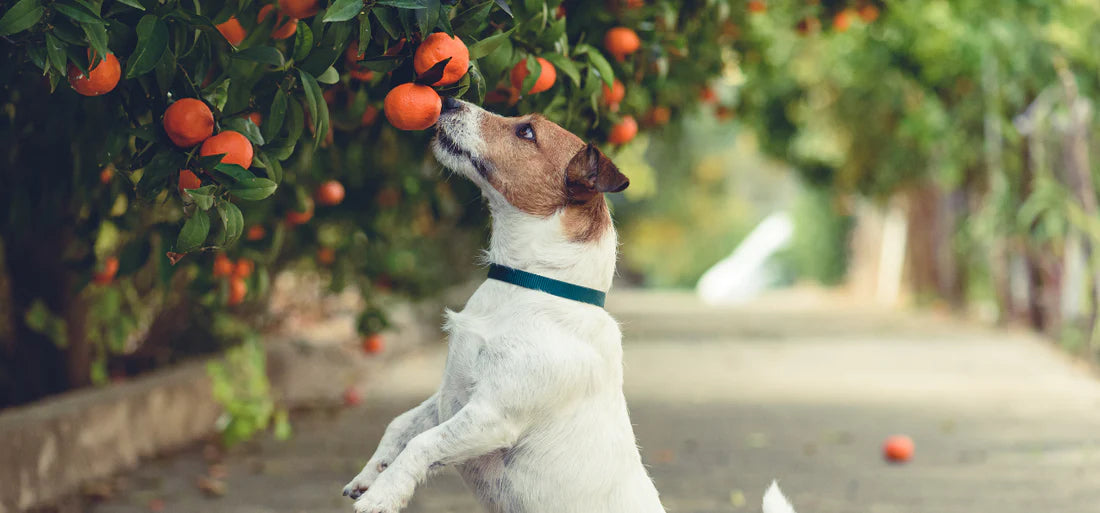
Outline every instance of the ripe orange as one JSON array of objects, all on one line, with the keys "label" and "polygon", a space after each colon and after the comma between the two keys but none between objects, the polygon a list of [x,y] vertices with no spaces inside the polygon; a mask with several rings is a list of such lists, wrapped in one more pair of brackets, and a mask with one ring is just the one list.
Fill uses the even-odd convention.
[{"label": "ripe orange", "polygon": [[351,69],[349,72],[349,76],[353,79],[362,82],[368,82],[372,80],[374,73],[372,70],[364,68],[358,68],[356,69]]},{"label": "ripe orange", "polygon": [[384,98],[384,113],[392,125],[401,130],[423,130],[433,125],[438,119],[442,106],[442,100],[432,87],[413,83],[408,83],[395,86]]},{"label": "ripe orange", "polygon": [[243,278],[234,276],[230,279],[229,286],[229,294],[227,304],[231,306],[239,304],[244,300],[248,290],[247,284]]},{"label": "ripe orange", "polygon": [[700,91],[699,96],[701,103],[712,104],[717,103],[718,99],[717,94],[712,87],[706,87]]},{"label": "ripe orange", "polygon": [[251,275],[254,270],[255,266],[254,262],[247,258],[240,258],[235,264],[232,272],[232,276],[238,278],[246,278]]},{"label": "ripe orange", "polygon": [[291,211],[286,214],[286,222],[291,226],[304,224],[312,218],[314,213],[314,206],[312,200],[310,200],[307,205],[307,209],[304,211]]},{"label": "ripe orange", "polygon": [[110,183],[113,178],[114,168],[111,164],[102,169],[99,176],[101,183],[105,185]]},{"label": "ripe orange", "polygon": [[626,56],[635,52],[640,48],[641,44],[640,38],[634,30],[626,27],[616,27],[607,31],[605,35],[604,42],[605,49],[618,60],[623,60]]},{"label": "ripe orange", "polygon": [[762,0],[750,0],[747,5],[749,12],[756,13],[763,13],[767,11],[766,3]]},{"label": "ripe orange", "polygon": [[238,20],[234,17],[230,17],[228,20],[220,24],[216,25],[216,28],[231,45],[236,46],[242,42],[246,36],[246,31]]},{"label": "ripe orange", "polygon": [[[534,94],[548,90],[553,86],[556,80],[556,70],[552,64],[544,58],[538,57],[536,59],[540,66],[540,74],[538,78],[527,94]],[[511,71],[511,82],[513,86],[522,93],[522,84],[529,74],[526,65],[526,58],[515,65]]]},{"label": "ripe orange", "polygon": [[613,144],[623,144],[633,139],[637,135],[638,127],[636,120],[631,116],[624,116],[621,121],[612,127],[607,141]]},{"label": "ripe orange", "polygon": [[191,147],[207,139],[213,134],[214,126],[214,117],[208,106],[200,100],[193,98],[184,98],[175,102],[166,109],[163,120],[163,125],[168,136],[178,147]]},{"label": "ripe orange", "polygon": [[335,252],[332,248],[326,247],[320,247],[317,252],[317,261],[321,264],[327,266],[333,264],[335,260]]},{"label": "ripe orange", "polygon": [[365,337],[362,342],[363,351],[370,354],[375,354],[384,350],[384,342],[383,337],[379,334],[375,333]]},{"label": "ripe orange", "polygon": [[374,123],[377,118],[378,112],[378,108],[372,105],[368,105],[364,111],[361,118],[361,126],[366,126]]},{"label": "ripe orange", "polygon": [[635,9],[639,8],[644,7],[645,3],[644,0],[622,0],[622,5],[629,9]]},{"label": "ripe orange", "polygon": [[407,38],[401,37],[396,44],[390,47],[384,52],[383,56],[394,56],[398,54],[403,48]]},{"label": "ripe orange", "polygon": [[894,435],[887,438],[883,446],[884,457],[890,462],[901,463],[908,461],[912,458],[916,446],[910,437],[903,435]]},{"label": "ripe orange", "polygon": [[102,60],[89,70],[87,76],[83,73],[73,64],[69,65],[67,73],[68,81],[73,89],[78,93],[85,96],[97,96],[109,92],[115,88],[121,76],[121,69],[118,59],[112,54],[107,54]]},{"label": "ripe orange", "polygon": [[338,181],[332,179],[321,184],[315,192],[316,199],[319,204],[327,206],[332,206],[340,204],[343,200],[345,196],[345,187]]},{"label": "ripe orange", "polygon": [[93,276],[93,281],[98,284],[103,285],[111,283],[117,273],[119,266],[119,262],[117,257],[111,256],[104,259],[102,266]]},{"label": "ripe orange", "polygon": [[179,171],[178,182],[178,188],[181,193],[186,189],[195,189],[201,186],[201,181],[194,172],[188,169],[182,169]]},{"label": "ripe orange", "polygon": [[617,79],[615,79],[611,88],[609,88],[605,83],[602,87],[604,104],[615,107],[622,101],[625,96],[625,87],[623,83]]},{"label": "ripe orange", "polygon": [[559,5],[556,10],[555,13],[555,18],[557,19],[561,19],[567,16],[567,10],[566,10],[564,5]]},{"label": "ripe orange", "polygon": [[663,125],[669,122],[671,115],[670,108],[663,106],[658,106],[651,108],[646,117],[647,122],[653,125]]},{"label": "ripe orange", "polygon": [[426,72],[438,63],[446,59],[451,59],[446,66],[442,78],[430,85],[437,86],[450,85],[461,79],[466,73],[469,67],[469,53],[465,44],[457,37],[450,36],[443,32],[437,32],[429,35],[415,51],[413,62],[416,73],[420,75]]},{"label": "ripe orange", "polygon": [[[297,25],[297,20],[293,18],[282,15],[278,15],[276,19],[276,25],[271,34],[273,39],[286,39],[292,36],[296,33]],[[257,23],[263,23],[266,18],[276,8],[271,3],[261,8],[258,14]]]},{"label": "ripe orange", "polygon": [[319,0],[278,0],[278,8],[282,14],[298,19],[307,18],[316,14],[320,9]]},{"label": "ripe orange", "polygon": [[263,117],[261,113],[255,111],[250,113],[246,116],[251,122],[257,126],[261,126]]},{"label": "ripe orange", "polygon": [[851,15],[850,11],[846,9],[837,13],[833,19],[833,28],[838,32],[845,32],[850,27],[851,21]]},{"label": "ripe orange", "polygon": [[255,241],[262,240],[266,235],[266,231],[264,227],[260,225],[251,225],[246,233],[246,239],[250,241]]},{"label": "ripe orange", "polygon": [[210,137],[203,142],[200,151],[200,156],[207,156],[221,154],[225,154],[220,163],[236,164],[246,168],[250,167],[253,159],[253,148],[251,142],[243,135],[235,131],[225,130],[217,135]]},{"label": "ripe orange", "polygon": [[879,9],[873,5],[868,4],[863,6],[859,9],[858,13],[861,19],[866,23],[870,23],[874,21],[878,18],[879,14]]},{"label": "ripe orange", "polygon": [[225,253],[218,253],[215,257],[213,267],[213,276],[218,277],[227,277],[233,274],[234,264]]}]

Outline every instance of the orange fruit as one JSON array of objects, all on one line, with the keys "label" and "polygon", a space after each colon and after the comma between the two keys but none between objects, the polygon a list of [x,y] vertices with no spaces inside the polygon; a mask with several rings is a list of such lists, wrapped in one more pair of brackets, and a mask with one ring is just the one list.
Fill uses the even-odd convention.
[{"label": "orange fruit", "polygon": [[110,183],[113,178],[114,170],[113,166],[109,165],[102,169],[99,176],[101,183],[105,185]]},{"label": "orange fruit", "polygon": [[724,105],[720,105],[715,111],[715,115],[718,120],[723,121],[728,121],[734,117],[734,111],[729,107]]},{"label": "orange fruit", "polygon": [[[545,91],[551,88],[556,80],[556,70],[552,64],[544,58],[538,57],[536,59],[540,66],[540,75],[531,89],[527,94],[534,94]],[[522,84],[529,74],[526,65],[526,58],[515,65],[511,71],[511,82],[514,87],[522,92]]]},{"label": "orange fruit", "polygon": [[623,144],[633,139],[637,135],[638,127],[636,120],[631,116],[624,116],[621,121],[612,127],[607,141],[613,144]]},{"label": "orange fruit", "polygon": [[611,106],[617,106],[622,101],[625,96],[625,87],[623,83],[616,78],[610,88],[605,84],[602,86],[603,98],[605,104]]},{"label": "orange fruit", "polygon": [[314,206],[312,201],[310,200],[307,205],[307,209],[304,211],[291,211],[286,214],[286,221],[291,226],[304,224],[312,218],[314,213]]},{"label": "orange fruit", "polygon": [[718,101],[717,93],[710,87],[706,87],[700,91],[699,96],[701,102],[708,104],[712,104]]},{"label": "orange fruit", "polygon": [[210,109],[203,101],[193,98],[184,98],[175,102],[166,109],[163,120],[164,129],[173,143],[180,147],[191,147],[207,139],[213,134],[214,126],[214,118]]},{"label": "orange fruit", "polygon": [[119,262],[117,257],[111,256],[104,259],[102,266],[93,276],[93,281],[98,284],[103,285],[111,283],[117,273],[119,266]]},{"label": "orange fruit", "polygon": [[362,345],[364,352],[371,354],[375,354],[384,350],[384,342],[383,338],[380,334],[374,333],[363,338]]},{"label": "orange fruit", "polygon": [[559,5],[556,10],[555,13],[555,17],[556,19],[560,19],[566,17],[567,13],[567,12],[564,5]]},{"label": "orange fruit", "polygon": [[618,60],[623,60],[626,56],[635,52],[640,48],[641,44],[640,38],[634,30],[626,27],[616,27],[607,31],[605,35],[604,42],[605,49]]},{"label": "orange fruit", "polygon": [[[109,92],[115,88],[121,76],[121,68],[119,62],[115,56],[109,53],[94,66],[90,68],[86,76],[74,63],[69,65],[67,73],[68,82],[77,93],[86,96],[97,96]],[[88,55],[92,55],[90,49]]]},{"label": "orange fruit", "polygon": [[195,189],[201,186],[201,181],[194,172],[188,169],[180,169],[178,177],[178,188],[181,193],[186,189]]},{"label": "orange fruit", "polygon": [[246,168],[250,167],[253,159],[253,148],[251,142],[243,135],[234,131],[226,130],[205,140],[200,148],[200,155],[205,156],[225,154],[220,163],[236,164]]},{"label": "orange fruit", "polygon": [[465,44],[457,37],[450,36],[443,32],[429,34],[415,51],[413,61],[415,72],[420,75],[426,72],[438,63],[449,58],[451,59],[446,66],[442,78],[430,85],[437,86],[450,85],[461,79],[466,73],[469,67],[469,53]]},{"label": "orange fruit", "polygon": [[218,277],[227,277],[232,274],[234,267],[233,263],[225,253],[218,253],[215,257],[213,267],[213,276]]},{"label": "orange fruit", "polygon": [[878,18],[879,14],[879,9],[873,5],[868,4],[861,7],[858,11],[860,18],[866,23],[870,23],[874,21]]},{"label": "orange fruit", "polygon": [[[297,20],[293,18],[282,15],[278,15],[276,19],[276,25],[271,34],[273,39],[286,39],[292,36],[296,33],[297,25]],[[269,4],[262,7],[258,14],[257,23],[262,23],[274,9],[274,5]]]},{"label": "orange fruit", "polygon": [[390,47],[384,52],[383,56],[394,56],[398,54],[403,48],[407,38],[401,37],[396,44]]},{"label": "orange fruit", "polygon": [[433,125],[438,119],[442,106],[442,100],[433,88],[427,86],[413,83],[406,83],[395,87],[385,96],[383,109],[386,116],[392,125],[401,130],[423,130]]},{"label": "orange fruit", "polygon": [[278,5],[279,11],[283,14],[293,18],[300,19],[307,18],[317,14],[320,10],[319,0],[278,0]]},{"label": "orange fruit", "polygon": [[850,11],[846,9],[837,13],[833,19],[833,28],[838,32],[845,32],[850,27],[851,21],[851,15]]},{"label": "orange fruit", "polygon": [[239,278],[246,278],[251,275],[254,270],[255,266],[254,262],[247,258],[240,258],[235,264],[232,271],[232,276]]},{"label": "orange fruit", "polygon": [[257,126],[261,126],[263,117],[261,113],[255,111],[247,114],[246,118],[250,120],[254,124]]},{"label": "orange fruit", "polygon": [[236,46],[242,42],[246,36],[246,31],[238,20],[234,17],[230,17],[228,20],[220,24],[216,25],[216,28],[231,45]]},{"label": "orange fruit", "polygon": [[366,126],[374,123],[377,117],[378,113],[378,108],[372,105],[368,105],[364,111],[361,118],[361,125]]},{"label": "orange fruit", "polygon": [[320,264],[325,265],[330,265],[334,263],[335,259],[335,252],[332,248],[326,247],[320,247],[317,252],[317,260]]},{"label": "orange fruit", "polygon": [[671,115],[670,108],[663,106],[657,106],[650,109],[646,116],[646,121],[651,124],[656,125],[663,125],[669,122]]},{"label": "orange fruit", "polygon": [[747,5],[748,11],[752,13],[763,13],[767,11],[766,3],[762,0],[750,0]]},{"label": "orange fruit", "polygon": [[898,463],[909,461],[912,457],[916,446],[910,437],[903,435],[894,435],[887,438],[883,445],[883,450],[884,456],[888,461]]},{"label": "orange fruit", "polygon": [[262,240],[266,235],[266,231],[264,227],[260,225],[251,225],[246,233],[246,239],[250,241],[255,241]]},{"label": "orange fruit", "polygon": [[327,206],[332,206],[340,204],[343,200],[345,196],[345,187],[338,181],[332,179],[321,184],[315,192],[316,199],[319,204]]},{"label": "orange fruit", "polygon": [[625,7],[629,9],[635,9],[639,8],[644,7],[645,3],[644,0],[622,0],[621,4]]},{"label": "orange fruit", "polygon": [[247,284],[243,278],[234,276],[230,279],[229,288],[229,294],[227,304],[231,306],[239,304],[244,300],[248,290]]},{"label": "orange fruit", "polygon": [[368,82],[372,80],[374,73],[372,70],[364,68],[357,68],[349,71],[349,76],[353,79],[362,82]]}]

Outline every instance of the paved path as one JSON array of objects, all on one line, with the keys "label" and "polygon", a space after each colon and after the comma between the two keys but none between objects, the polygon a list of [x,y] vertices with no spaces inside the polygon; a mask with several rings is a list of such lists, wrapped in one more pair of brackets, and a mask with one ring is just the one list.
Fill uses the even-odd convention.
[{"label": "paved path", "polygon": [[[821,295],[784,295],[735,309],[703,308],[685,294],[618,292],[612,295],[610,307],[625,326],[626,392],[644,458],[670,513],[759,511],[760,494],[776,476],[800,513],[866,512],[991,513],[1100,513],[1100,382],[1042,342],[1024,334],[990,330],[938,316],[883,312],[848,306]],[[217,499],[202,498],[194,479],[208,470],[199,448],[153,462],[124,478],[127,491],[91,509],[97,513],[127,513],[160,509],[159,499],[167,512],[350,512],[350,504],[338,491],[368,457],[388,420],[432,392],[443,364],[441,347],[414,355],[387,369],[362,406],[337,413],[312,415],[295,421],[295,438],[283,443],[266,440],[230,454],[225,463],[227,494]],[[479,512],[460,480],[448,471],[418,490],[409,513]],[[907,433],[917,441],[916,457],[906,465],[888,465],[879,457],[881,440],[893,433]]]}]

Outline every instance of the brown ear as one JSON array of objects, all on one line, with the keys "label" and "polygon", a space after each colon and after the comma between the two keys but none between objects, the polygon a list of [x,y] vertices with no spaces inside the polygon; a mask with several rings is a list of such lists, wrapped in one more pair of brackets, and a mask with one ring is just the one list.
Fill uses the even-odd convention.
[{"label": "brown ear", "polygon": [[615,164],[594,145],[590,143],[575,154],[568,165],[566,172],[566,185],[568,198],[572,202],[585,202],[597,193],[620,192],[629,186],[629,179],[619,171]]}]

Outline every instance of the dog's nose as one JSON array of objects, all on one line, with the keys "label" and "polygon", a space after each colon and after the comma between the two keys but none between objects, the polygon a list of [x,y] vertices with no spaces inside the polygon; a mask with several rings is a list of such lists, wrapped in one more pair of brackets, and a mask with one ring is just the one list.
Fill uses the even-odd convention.
[{"label": "dog's nose", "polygon": [[442,101],[442,112],[447,112],[456,110],[461,107],[461,102],[453,97],[445,97]]}]

